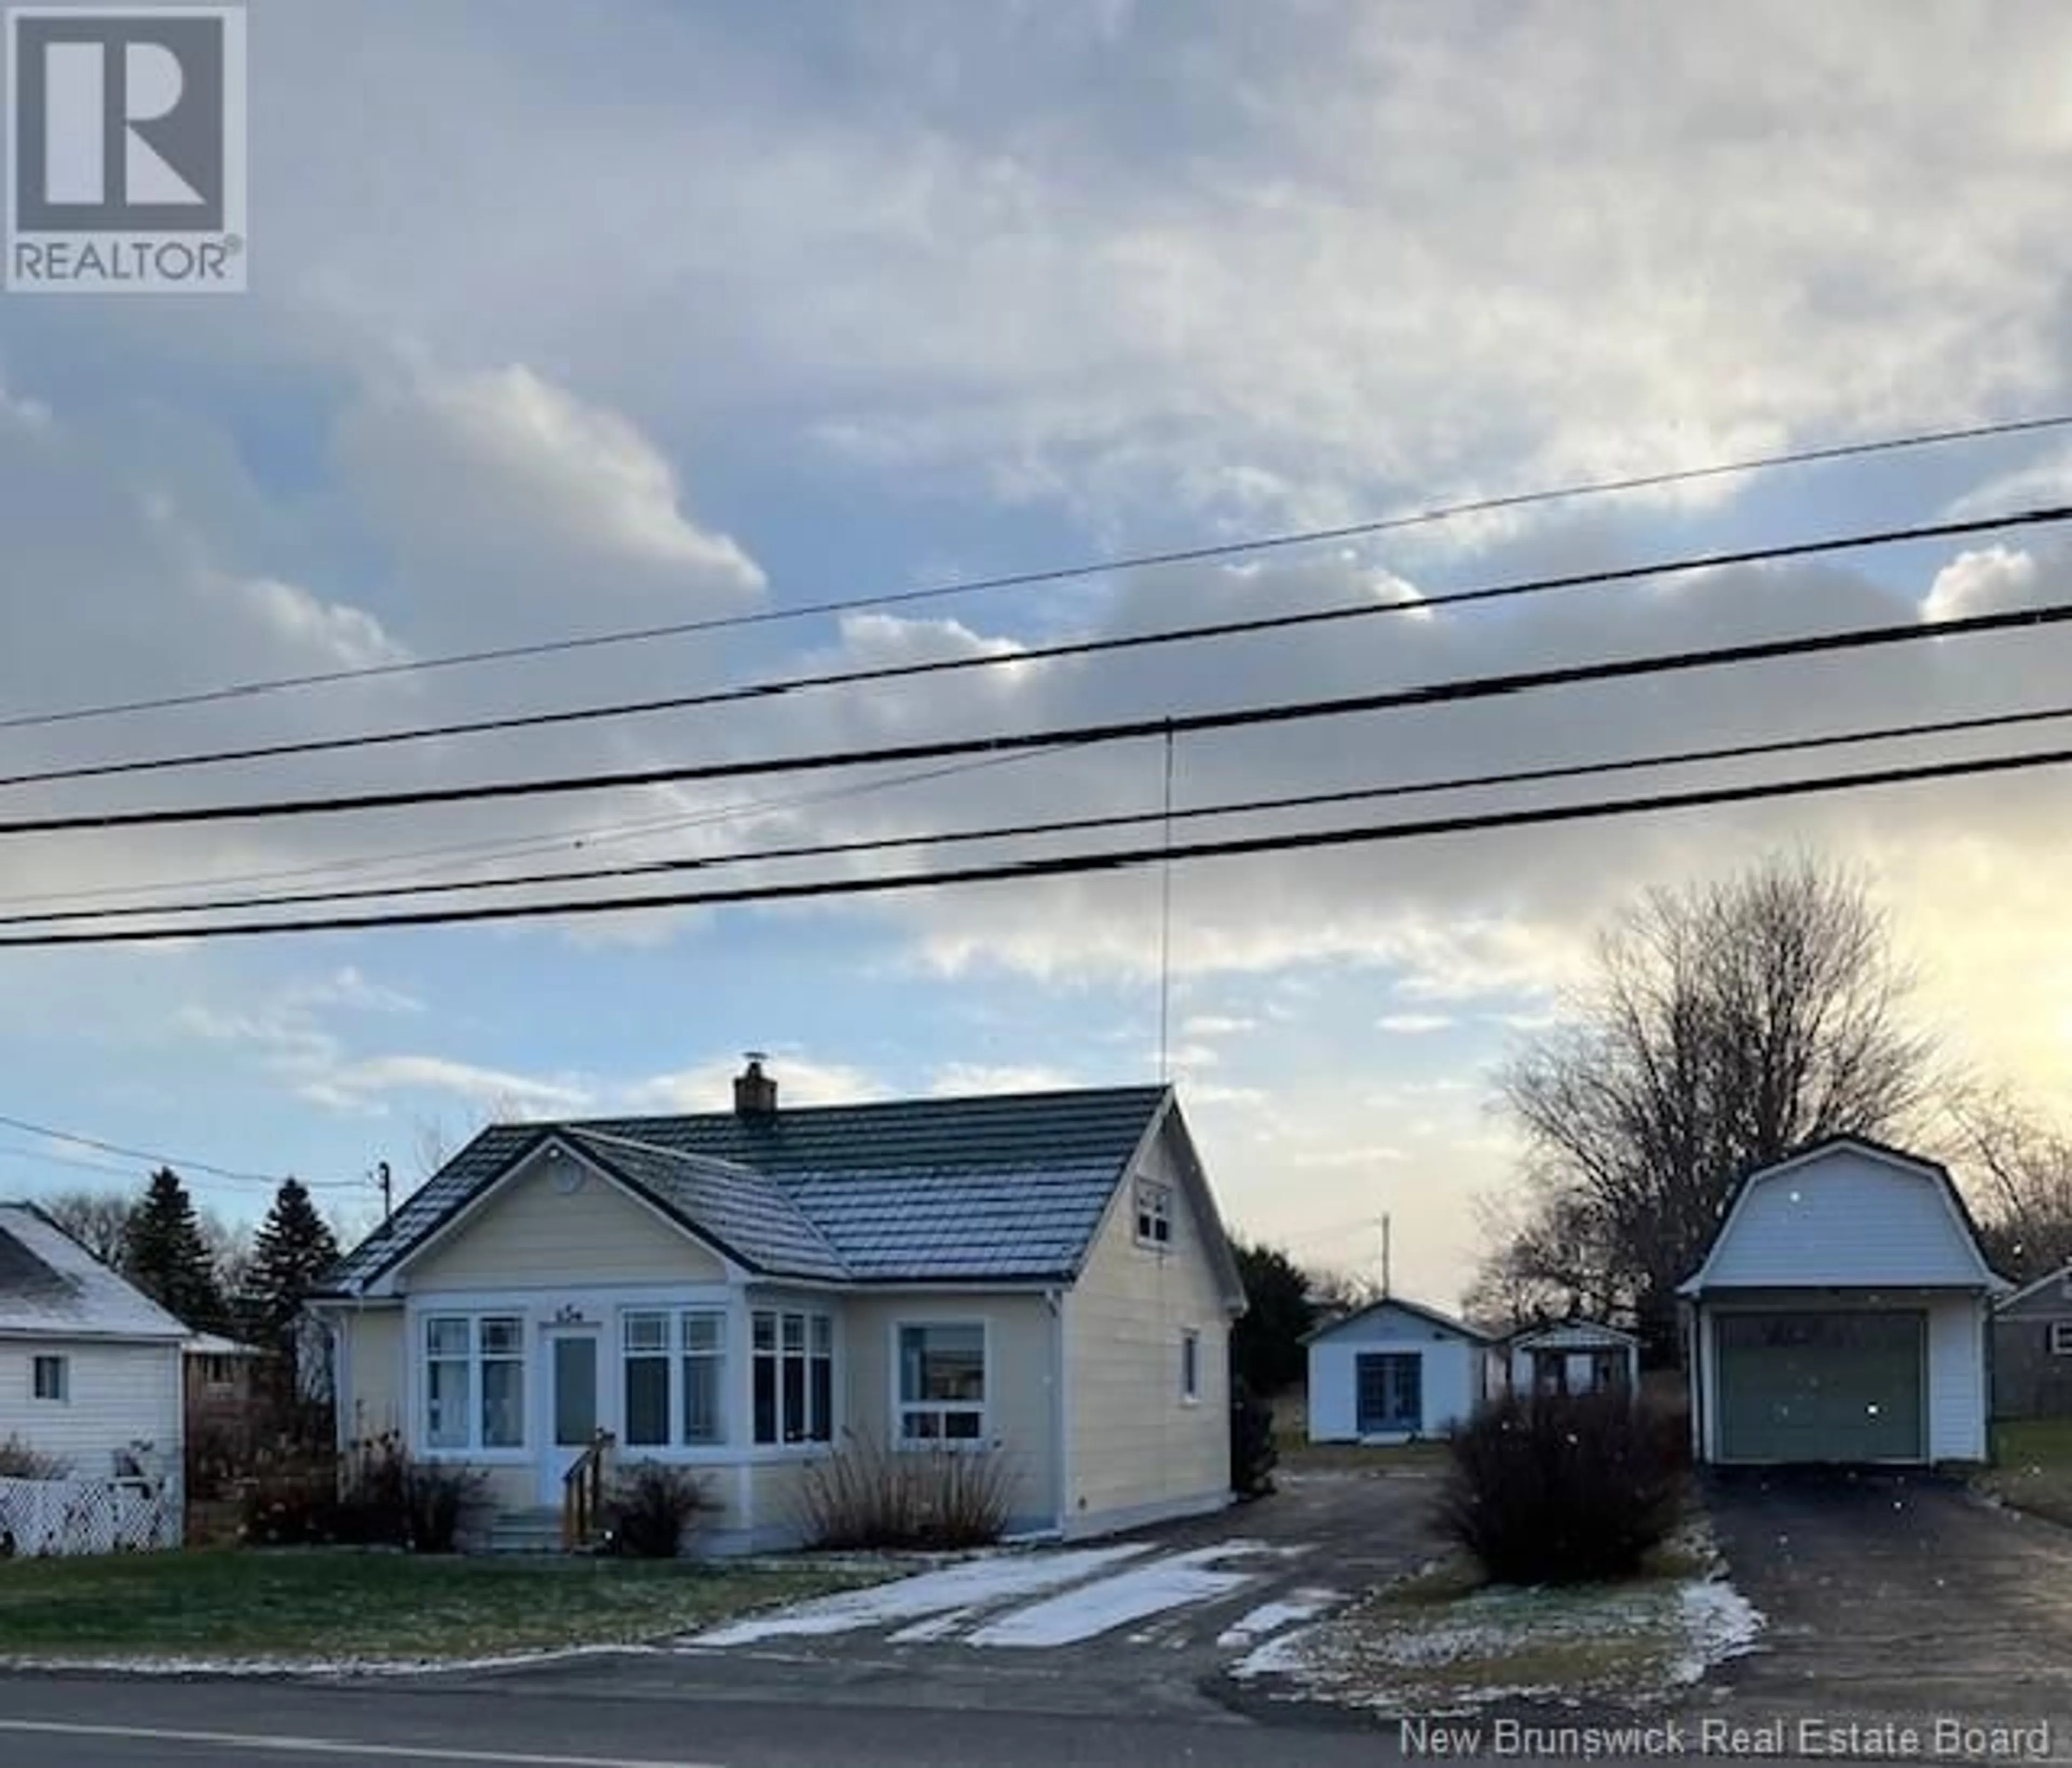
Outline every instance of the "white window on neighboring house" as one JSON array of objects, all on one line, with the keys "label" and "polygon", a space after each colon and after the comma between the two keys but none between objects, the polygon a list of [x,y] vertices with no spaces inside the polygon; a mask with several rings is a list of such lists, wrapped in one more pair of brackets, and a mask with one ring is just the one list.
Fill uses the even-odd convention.
[{"label": "white window on neighboring house", "polygon": [[426,1445],[433,1449],[461,1450],[522,1447],[524,1439],[524,1367],[523,1322],[516,1315],[436,1315],[425,1320],[425,1428]]},{"label": "white window on neighboring house", "polygon": [[32,1393],[36,1400],[62,1404],[69,1401],[69,1378],[68,1358],[61,1355],[35,1355],[32,1369]]},{"label": "white window on neighboring house", "polygon": [[2048,1346],[2049,1352],[2054,1355],[2072,1356],[2072,1320],[2056,1320],[2049,1323],[2048,1332]]},{"label": "white window on neighboring house", "polygon": [[1173,1239],[1173,1192],[1171,1186],[1143,1180],[1137,1184],[1135,1194],[1136,1238],[1140,1244],[1160,1248],[1170,1246]]},{"label": "white window on neighboring house", "polygon": [[756,1444],[768,1445],[830,1441],[832,1437],[832,1321],[828,1314],[803,1310],[758,1310],[751,1316],[753,1437]]},{"label": "white window on neighboring house", "polygon": [[896,1328],[898,1371],[897,1435],[903,1445],[976,1445],[986,1440],[987,1365],[985,1328],[982,1323],[931,1323],[902,1325]]},{"label": "white window on neighboring house", "polygon": [[1200,1398],[1200,1363],[1201,1338],[1198,1331],[1190,1329],[1182,1330],[1181,1338],[1181,1398],[1186,1404],[1197,1403]]}]

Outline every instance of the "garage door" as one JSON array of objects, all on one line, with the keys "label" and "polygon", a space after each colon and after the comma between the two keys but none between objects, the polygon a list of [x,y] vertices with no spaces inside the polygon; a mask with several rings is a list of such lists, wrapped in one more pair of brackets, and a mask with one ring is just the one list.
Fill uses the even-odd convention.
[{"label": "garage door", "polygon": [[1717,1315],[1719,1453],[1725,1460],[1775,1462],[1914,1461],[1924,1460],[1923,1419],[1925,1316],[1918,1313],[1792,1311]]}]

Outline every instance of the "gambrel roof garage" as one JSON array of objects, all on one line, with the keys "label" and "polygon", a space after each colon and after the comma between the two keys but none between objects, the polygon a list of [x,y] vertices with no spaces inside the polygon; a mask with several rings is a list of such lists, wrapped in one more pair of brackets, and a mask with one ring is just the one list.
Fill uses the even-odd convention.
[{"label": "gambrel roof garage", "polygon": [[1942,1166],[1862,1138],[1832,1137],[1745,1177],[1701,1267],[1679,1292],[1686,1300],[1695,1449],[1700,1461],[1728,1463],[1918,1463],[1984,1460],[1987,1453],[1988,1317],[1992,1299],[2009,1286],[1988,1267],[1967,1211]]}]

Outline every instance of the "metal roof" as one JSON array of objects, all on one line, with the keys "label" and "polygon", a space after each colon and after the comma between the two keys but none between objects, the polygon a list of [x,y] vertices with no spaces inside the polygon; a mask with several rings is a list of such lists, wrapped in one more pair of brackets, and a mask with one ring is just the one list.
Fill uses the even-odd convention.
[{"label": "metal roof", "polygon": [[60,1338],[83,1337],[179,1342],[189,1336],[186,1326],[122,1278],[31,1205],[0,1205],[0,1333]]},{"label": "metal roof", "polygon": [[1557,1351],[1577,1351],[1635,1347],[1640,1341],[1633,1334],[1603,1324],[1577,1322],[1560,1323],[1523,1331],[1511,1341],[1511,1348]]},{"label": "metal roof", "polygon": [[549,1137],[558,1137],[674,1215],[749,1269],[764,1274],[856,1281],[1017,1281],[1068,1278],[1076,1272],[1124,1170],[1170,1096],[1163,1087],[1134,1087],[781,1109],[765,1117],[726,1112],[494,1126],[479,1135],[334,1269],[327,1286],[334,1293],[359,1294]]}]

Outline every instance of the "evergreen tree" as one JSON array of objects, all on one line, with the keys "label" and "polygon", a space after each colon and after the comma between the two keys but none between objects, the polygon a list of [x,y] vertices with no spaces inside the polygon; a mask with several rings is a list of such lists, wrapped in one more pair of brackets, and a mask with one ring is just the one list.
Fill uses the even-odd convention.
[{"label": "evergreen tree", "polygon": [[297,1360],[301,1337],[299,1325],[306,1299],[340,1255],[335,1236],[314,1206],[306,1186],[293,1177],[282,1182],[267,1216],[257,1233],[240,1303],[248,1337],[261,1347],[279,1352],[292,1366]]},{"label": "evergreen tree", "polygon": [[122,1270],[133,1284],[194,1331],[222,1331],[227,1325],[227,1310],[216,1276],[213,1261],[191,1201],[179,1177],[167,1167],[154,1174],[124,1236]]}]

